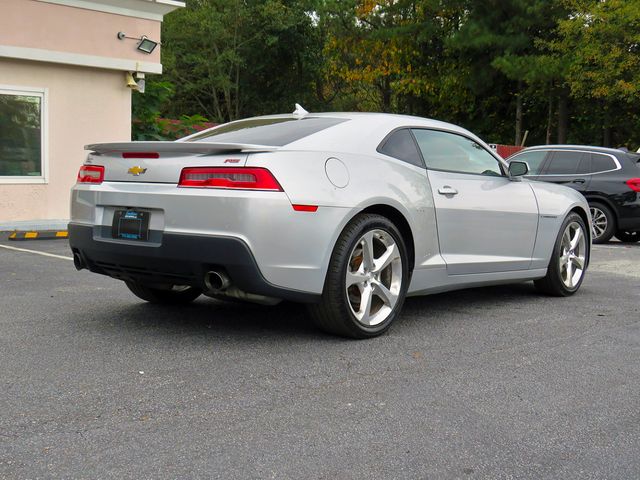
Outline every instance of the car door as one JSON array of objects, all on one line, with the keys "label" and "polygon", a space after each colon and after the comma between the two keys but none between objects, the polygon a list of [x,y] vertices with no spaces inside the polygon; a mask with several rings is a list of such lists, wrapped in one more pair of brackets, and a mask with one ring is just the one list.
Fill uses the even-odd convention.
[{"label": "car door", "polygon": [[424,159],[433,193],[440,251],[446,263],[447,273],[453,275],[525,270],[529,268],[537,231],[538,217],[538,206],[532,189],[526,181],[513,181],[509,179],[499,161],[487,150],[474,140],[458,134],[430,129],[414,129],[413,132]]},{"label": "car door", "polygon": [[554,183],[570,187],[581,192],[585,192],[591,179],[591,154],[588,152],[573,150],[554,150],[550,152],[549,157],[541,173],[537,176],[537,180]]}]

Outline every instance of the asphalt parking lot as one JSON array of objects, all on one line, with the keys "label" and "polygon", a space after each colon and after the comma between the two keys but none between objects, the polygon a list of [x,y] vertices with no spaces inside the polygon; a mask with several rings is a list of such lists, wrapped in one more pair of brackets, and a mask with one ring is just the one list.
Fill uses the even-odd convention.
[{"label": "asphalt parking lot", "polygon": [[[401,320],[383,337],[365,341],[350,341],[324,335],[311,326],[304,308],[293,304],[265,307],[222,304],[203,296],[189,307],[167,308],[141,303],[118,281],[73,269],[67,248],[63,240],[12,242],[0,238],[0,478],[324,478],[639,478],[640,470],[640,245],[612,244],[594,247],[591,268],[579,294],[567,299],[540,297],[529,284],[486,288],[408,299]],[[55,255],[46,256],[6,249],[2,246],[32,249]]]}]

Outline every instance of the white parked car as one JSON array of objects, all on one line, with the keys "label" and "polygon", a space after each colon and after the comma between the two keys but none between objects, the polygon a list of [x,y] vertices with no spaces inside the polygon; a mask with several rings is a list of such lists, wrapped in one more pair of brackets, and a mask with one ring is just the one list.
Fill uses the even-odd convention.
[{"label": "white parked car", "polygon": [[520,161],[508,165],[474,134],[451,124],[409,116],[367,113],[334,113],[312,114],[299,110],[293,114],[258,117],[227,123],[174,142],[137,142],[88,145],[89,154],[72,191],[72,216],[68,232],[76,266],[123,280],[134,294],[149,302],[179,303],[192,301],[201,294],[271,304],[283,299],[307,303],[319,327],[336,334],[361,338],[382,334],[399,315],[405,297],[462,288],[532,280],[542,292],[563,297],[575,293],[582,283],[591,252],[589,207],[580,192],[557,185],[522,180],[528,165]]}]

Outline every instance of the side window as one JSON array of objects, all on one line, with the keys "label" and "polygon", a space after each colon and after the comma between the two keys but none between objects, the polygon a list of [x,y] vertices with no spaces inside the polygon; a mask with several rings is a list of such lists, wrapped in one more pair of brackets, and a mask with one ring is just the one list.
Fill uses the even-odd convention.
[{"label": "side window", "polygon": [[513,156],[509,160],[523,161],[527,163],[529,167],[529,171],[528,175],[536,175],[540,174],[542,168],[544,163],[545,158],[547,157],[548,151],[529,151]]},{"label": "side window", "polygon": [[590,155],[587,153],[568,151],[556,151],[551,153],[551,156],[543,173],[546,175],[570,175],[578,173],[578,168],[583,157]]},{"label": "side window", "polygon": [[595,154],[591,153],[591,173],[595,173],[600,172],[612,170],[616,169],[617,167],[613,159],[607,155]]},{"label": "side window", "polygon": [[423,129],[414,129],[413,132],[428,169],[440,170],[463,173],[496,176],[503,176],[499,162],[479,144],[463,136],[446,132]]},{"label": "side window", "polygon": [[592,173],[592,155],[590,154],[584,153],[578,166],[577,172],[576,173],[581,175],[584,174],[588,174]]},{"label": "side window", "polygon": [[415,142],[409,129],[402,129],[396,131],[390,135],[378,149],[379,152],[398,159],[420,167],[424,166]]}]

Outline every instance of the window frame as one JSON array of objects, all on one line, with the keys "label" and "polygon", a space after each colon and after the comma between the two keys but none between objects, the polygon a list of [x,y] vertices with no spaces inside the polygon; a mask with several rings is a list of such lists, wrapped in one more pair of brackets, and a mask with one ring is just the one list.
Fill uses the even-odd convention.
[{"label": "window frame", "polygon": [[487,148],[477,140],[463,133],[445,129],[420,126],[415,126],[413,127],[406,127],[412,130],[424,130],[440,132],[458,136],[477,144],[486,152],[495,159],[502,173],[499,177],[491,175],[486,175],[482,173],[463,172],[455,170],[451,170],[432,168],[428,166],[425,160],[416,138],[415,135],[413,137],[424,165],[427,170],[464,175],[471,175],[486,178],[510,178],[508,174],[508,166],[505,160],[500,157],[489,148]]},{"label": "window frame", "polygon": [[546,149],[548,153],[548,156],[540,172],[546,172],[549,165],[552,159],[552,154],[566,152],[571,152],[594,155],[602,155],[610,157],[614,162],[616,168],[607,170],[587,173],[559,174],[552,174],[542,173],[535,176],[540,177],[572,177],[590,175],[596,175],[620,170],[622,167],[615,155],[604,152],[595,152],[590,150],[574,149]]},{"label": "window frame", "polygon": [[0,84],[0,95],[27,96],[35,96],[40,98],[40,143],[40,152],[41,174],[38,176],[22,176],[0,175],[0,184],[49,184],[48,125],[48,88],[44,87],[40,88],[36,87],[8,85]]}]

